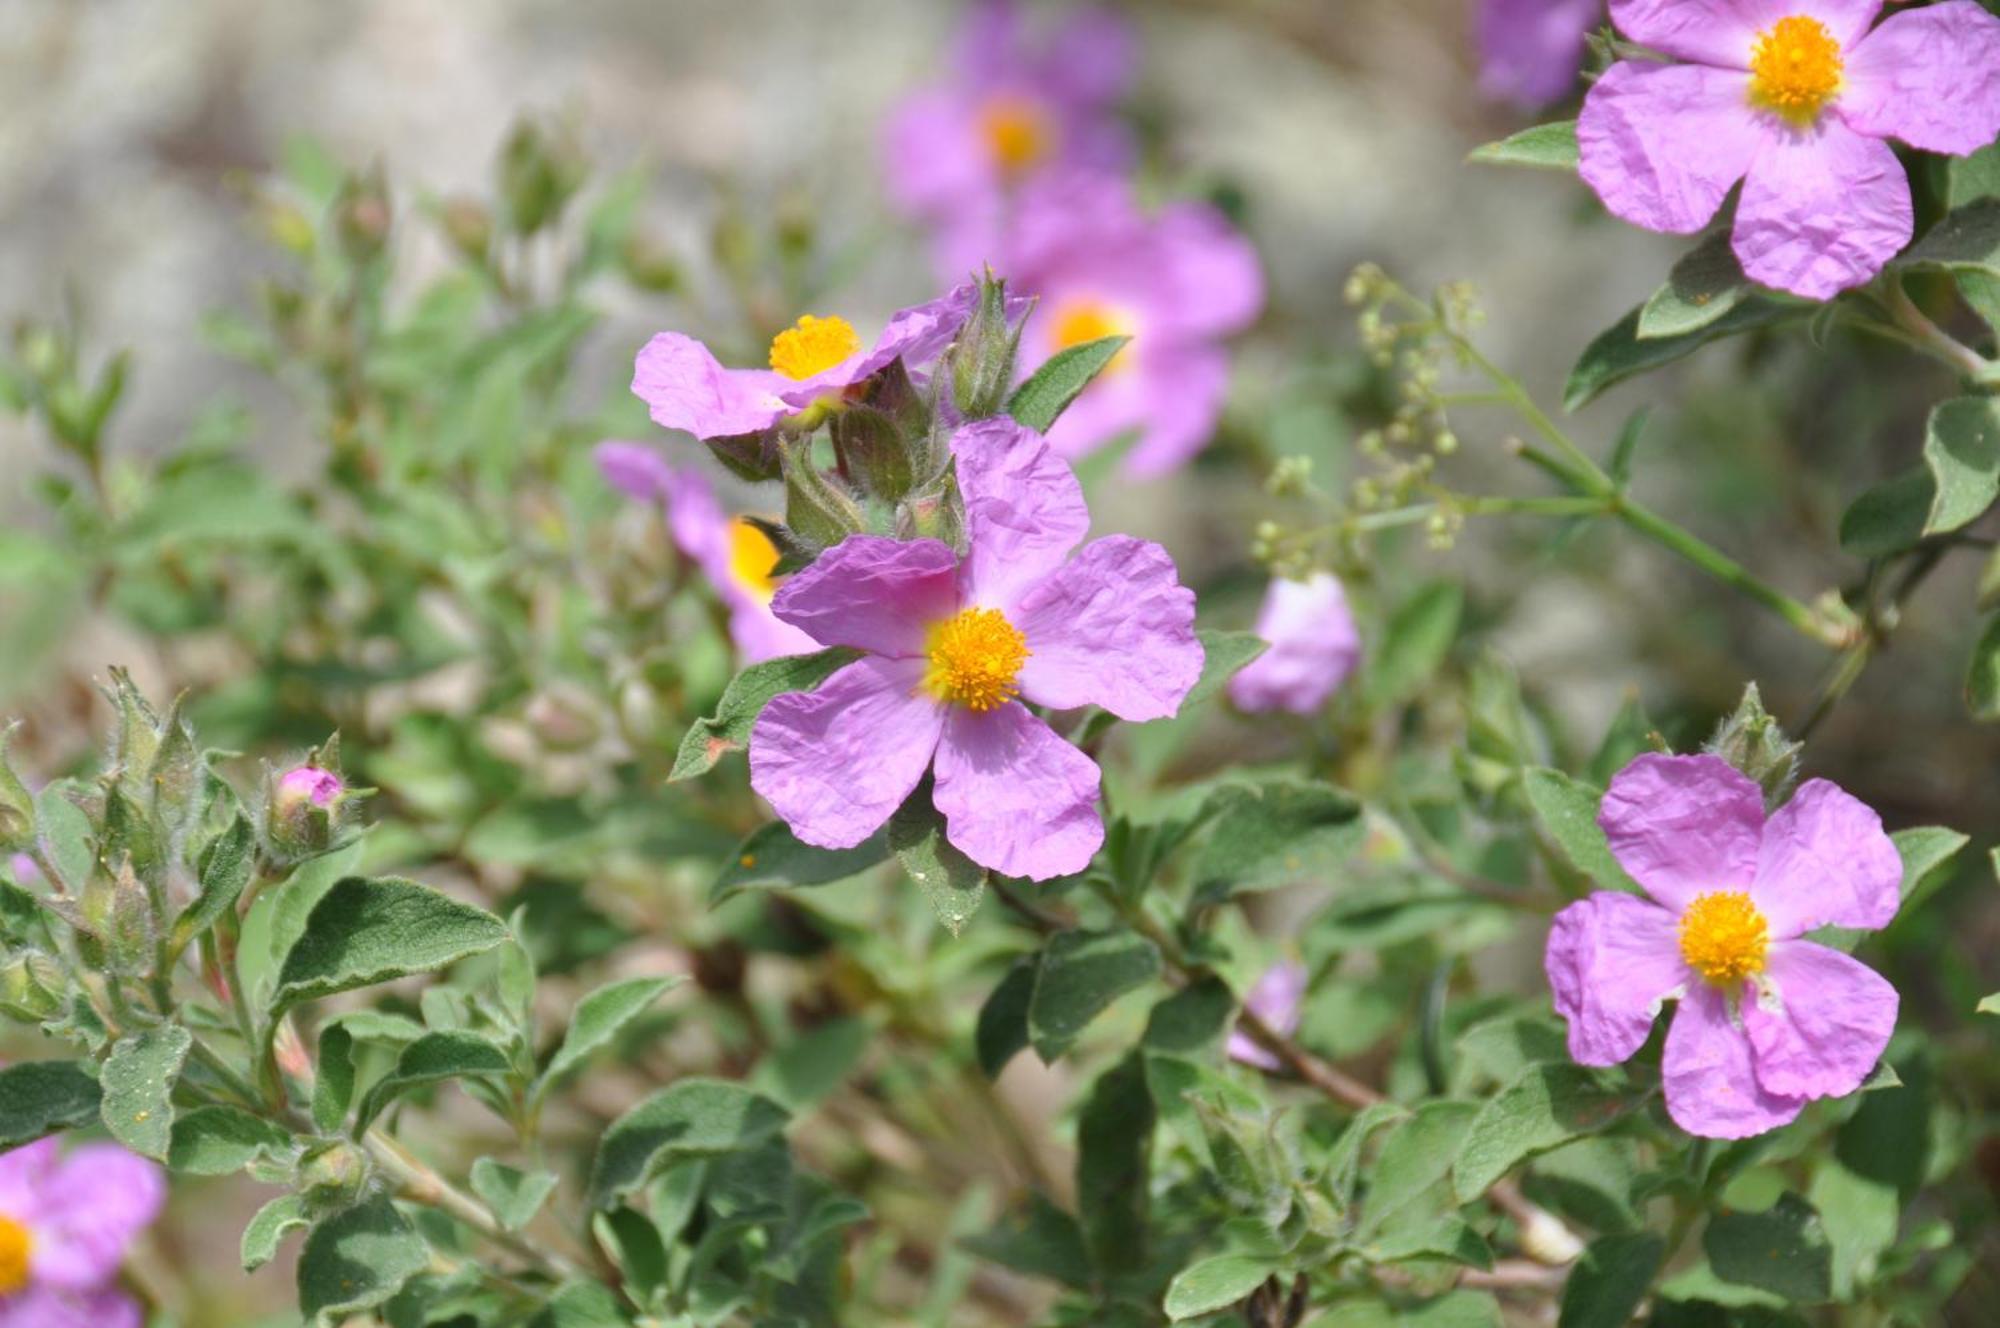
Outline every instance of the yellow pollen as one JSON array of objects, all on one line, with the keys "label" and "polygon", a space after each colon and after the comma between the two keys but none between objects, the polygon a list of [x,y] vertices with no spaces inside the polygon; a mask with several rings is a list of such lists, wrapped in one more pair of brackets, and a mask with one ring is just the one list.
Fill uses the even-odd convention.
[{"label": "yellow pollen", "polygon": [[[1057,351],[1116,335],[1131,335],[1135,330],[1131,319],[1115,306],[1100,299],[1084,297],[1064,300],[1052,310],[1051,326],[1052,350]],[[1131,348],[1128,344],[1112,360],[1104,372],[1115,372],[1129,366]]]},{"label": "yellow pollen", "polygon": [[966,609],[932,627],[927,642],[928,667],[921,686],[940,700],[961,704],[981,713],[997,707],[1018,695],[1017,675],[1030,654],[1023,634],[997,609]]},{"label": "yellow pollen", "polygon": [[32,1233],[26,1225],[13,1218],[0,1213],[0,1296],[7,1296],[26,1288],[30,1279],[31,1258],[34,1242]]},{"label": "yellow pollen", "polygon": [[794,380],[804,380],[835,366],[860,349],[860,339],[852,325],[838,316],[821,318],[809,314],[801,316],[796,324],[775,336],[770,348],[769,362],[772,369]]},{"label": "yellow pollen", "polygon": [[776,583],[772,574],[780,559],[780,552],[764,531],[745,518],[739,517],[731,521],[728,534],[728,566],[731,577],[741,586],[768,602],[775,593]]},{"label": "yellow pollen", "polygon": [[1680,952],[1688,965],[1714,986],[1727,986],[1764,972],[1769,944],[1768,922],[1745,892],[1709,892],[1696,897],[1681,918],[1679,933]]},{"label": "yellow pollen", "polygon": [[1751,100],[1798,124],[1810,124],[1841,89],[1844,67],[1840,45],[1823,22],[1807,16],[1785,17],[1757,37],[1751,58]]},{"label": "yellow pollen", "polygon": [[979,126],[994,161],[1004,176],[1019,176],[1049,157],[1053,144],[1053,128],[1045,110],[1031,99],[1004,95],[991,98],[980,111]]}]

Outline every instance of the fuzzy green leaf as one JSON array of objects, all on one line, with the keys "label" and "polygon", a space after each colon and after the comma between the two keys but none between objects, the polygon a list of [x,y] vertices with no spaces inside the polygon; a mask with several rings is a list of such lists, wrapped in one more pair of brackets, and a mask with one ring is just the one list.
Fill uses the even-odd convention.
[{"label": "fuzzy green leaf", "polygon": [[1855,557],[1880,558],[1914,547],[1923,537],[1924,529],[1937,498],[1936,480],[1927,469],[1917,468],[1904,472],[1863,492],[1842,515],[1838,535],[1843,551]]},{"label": "fuzzy green leaf", "polygon": [[1030,1039],[1028,1018],[1041,960],[1038,954],[1026,956],[1016,961],[989,995],[979,1011],[975,1031],[975,1051],[981,1069],[988,1079],[996,1079],[1014,1056],[1028,1047]]},{"label": "fuzzy green leaf", "polygon": [[204,849],[198,867],[199,892],[174,922],[169,941],[170,953],[177,954],[233,908],[254,872],[257,852],[256,834],[248,819],[240,815]]},{"label": "fuzzy green leaf", "polygon": [[338,1324],[344,1318],[385,1304],[412,1278],[429,1267],[429,1251],[418,1232],[386,1196],[377,1196],[320,1221],[307,1236],[296,1273],[300,1310],[308,1320],[320,1325]]},{"label": "fuzzy green leaf", "polygon": [[547,1171],[524,1172],[500,1163],[489,1157],[481,1157],[473,1163],[469,1174],[472,1191],[488,1208],[504,1229],[514,1231],[525,1227],[556,1187],[559,1178]]},{"label": "fuzzy green leaf", "polygon": [[536,1091],[542,1095],[563,1083],[593,1055],[611,1045],[625,1028],[642,1015],[663,994],[681,981],[678,977],[638,977],[609,983],[589,993],[577,1006],[565,1038],[542,1075]]},{"label": "fuzzy green leaf", "polygon": [[1964,690],[1967,707],[1975,718],[1984,721],[2000,720],[2000,614],[1988,619],[1975,644],[1967,670]]},{"label": "fuzzy green leaf", "polygon": [[2000,495],[2000,402],[1992,398],[1967,396],[1939,403],[1929,415],[1923,452],[1925,464],[1935,481],[1935,495],[1922,532],[1928,535],[1958,530],[1983,515]]},{"label": "fuzzy green leaf", "polygon": [[856,651],[835,647],[809,655],[785,657],[762,662],[741,670],[727,686],[715,714],[695,722],[681,744],[668,782],[676,782],[706,774],[728,753],[745,749],[757,716],[774,697],[788,692],[809,691],[841,667],[859,657]]},{"label": "fuzzy green leaf", "polygon": [[1330,783],[1276,777],[1258,782],[1232,781],[1216,787],[1203,802],[1202,818],[1211,828],[1193,867],[1198,894],[1204,902],[1220,901],[1242,893],[1284,886],[1307,878],[1324,879],[1357,851],[1365,835],[1359,802]]},{"label": "fuzzy green leaf", "polygon": [[1575,120],[1543,124],[1520,131],[1502,140],[1483,145],[1468,154],[1468,163],[1552,170],[1573,173],[1578,169],[1579,151]]},{"label": "fuzzy green leaf", "polygon": [[284,1194],[266,1203],[253,1217],[243,1233],[240,1250],[241,1263],[246,1273],[255,1272],[273,1259],[283,1238],[290,1232],[310,1225],[303,1196],[296,1194]]},{"label": "fuzzy green leaf", "polygon": [[136,1153],[158,1160],[165,1160],[172,1140],[175,1114],[171,1096],[192,1045],[192,1035],[180,1024],[167,1024],[117,1041],[100,1073],[103,1091],[102,1116],[106,1127],[113,1137]]},{"label": "fuzzy green leaf", "polygon": [[712,1157],[753,1148],[775,1137],[787,1124],[790,1115],[777,1103],[733,1082],[694,1078],[681,1081],[648,1097],[616,1120],[602,1136],[589,1188],[594,1206],[606,1207],[645,1184],[661,1167],[685,1158]]},{"label": "fuzzy green leaf", "polygon": [[1224,1254],[1205,1259],[1183,1270],[1173,1278],[1166,1291],[1164,1307],[1169,1319],[1175,1322],[1215,1313],[1244,1301],[1278,1270],[1271,1260],[1250,1255]]},{"label": "fuzzy green leaf", "polygon": [[506,924],[489,913],[413,881],[397,878],[348,877],[335,884],[312,909],[303,932],[281,964],[276,1002],[279,1008],[416,974],[437,971],[471,955],[489,950],[510,938]]},{"label": "fuzzy green leaf", "polygon": [[102,1091],[98,1082],[80,1062],[61,1060],[23,1062],[0,1068],[0,1150],[12,1149],[57,1131],[92,1124],[99,1118]]},{"label": "fuzzy green leaf", "polygon": [[475,1076],[506,1076],[514,1069],[505,1051],[484,1037],[465,1031],[432,1032],[402,1048],[392,1069],[372,1086],[362,1102],[356,1125],[356,1136],[400,1095],[423,1085]]},{"label": "fuzzy green leaf", "polygon": [[960,934],[981,903],[988,872],[947,841],[943,819],[932,804],[927,780],[891,819],[887,829],[887,842],[903,869],[922,890],[942,923],[954,938]]},{"label": "fuzzy green leaf", "polygon": [[710,902],[715,905],[744,890],[801,888],[833,883],[848,879],[887,860],[890,853],[886,833],[877,833],[851,849],[829,850],[802,843],[783,822],[775,822],[756,830],[743,842],[710,889]]},{"label": "fuzzy green leaf", "polygon": [[1832,1250],[1818,1213],[1799,1195],[1786,1192],[1768,1212],[1721,1212],[1710,1220],[1703,1234],[1703,1246],[1715,1274],[1724,1280],[1758,1288],[1799,1304],[1822,1303],[1831,1295]]},{"label": "fuzzy green leaf", "polygon": [[244,1169],[262,1153],[281,1158],[290,1151],[294,1138],[280,1127],[240,1109],[223,1105],[210,1105],[184,1112],[174,1121],[166,1161],[174,1173],[210,1176],[227,1175]]},{"label": "fuzzy green leaf", "polygon": [[1609,1234],[1591,1243],[1571,1272],[1562,1293],[1558,1328],[1620,1328],[1629,1322],[1643,1300],[1665,1257],[1665,1243],[1657,1234]]},{"label": "fuzzy green leaf", "polygon": [[1601,1130],[1633,1105],[1632,1098],[1602,1071],[1569,1064],[1540,1064],[1531,1066],[1482,1107],[1464,1136],[1453,1166],[1454,1185],[1461,1201],[1472,1202],[1523,1160],[1573,1139]]},{"label": "fuzzy green leaf", "polygon": [[1120,930],[1103,932],[1067,931],[1052,937],[1045,948],[1030,1003],[1028,1021],[1031,1044],[1044,1063],[1052,1063],[1068,1051],[1084,1028],[1118,998],[1152,981],[1161,971],[1161,957],[1151,942],[1133,932]]},{"label": "fuzzy green leaf", "polygon": [[1006,404],[1006,413],[1022,426],[1045,433],[1074,400],[1111,362],[1130,341],[1131,337],[1118,335],[1074,345],[1054,354],[1014,391]]},{"label": "fuzzy green leaf", "polygon": [[1571,864],[1603,888],[1637,893],[1639,889],[1612,855],[1605,835],[1597,820],[1602,791],[1553,769],[1531,768],[1523,774],[1523,789],[1542,829],[1557,845]]},{"label": "fuzzy green leaf", "polygon": [[1809,316],[1815,306],[1780,301],[1761,294],[1747,298],[1709,324],[1679,335],[1640,339],[1639,330],[1641,311],[1637,308],[1590,343],[1571,372],[1565,388],[1564,403],[1566,410],[1578,410],[1618,383],[1682,359],[1715,340]]},{"label": "fuzzy green leaf", "polygon": [[1734,253],[1729,232],[1725,229],[1709,236],[1675,263],[1667,281],[1641,308],[1635,337],[1643,341],[1696,333],[1722,318],[1757,291],[1744,275]]}]

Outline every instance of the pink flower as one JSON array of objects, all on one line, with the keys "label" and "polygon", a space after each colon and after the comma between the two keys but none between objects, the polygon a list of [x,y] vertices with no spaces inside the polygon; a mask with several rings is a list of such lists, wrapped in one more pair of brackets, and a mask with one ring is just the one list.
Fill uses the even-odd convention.
[{"label": "pink flower", "polygon": [[1351,673],[1360,655],[1359,637],[1340,581],[1323,571],[1302,582],[1280,577],[1271,583],[1257,621],[1255,632],[1269,643],[1269,649],[1232,678],[1227,692],[1239,709],[1252,712],[1283,710],[1301,714],[1315,713]]},{"label": "pink flower", "polygon": [[1193,632],[1194,600],[1160,546],[1121,535],[1092,541],[1071,555],[1090,521],[1077,480],[1041,437],[1002,417],[963,427],[954,438],[958,483],[966,509],[966,555],[936,540],[850,536],[786,582],[772,604],[776,615],[824,644],[866,652],[811,692],[782,695],[765,707],[753,730],[749,753],[753,786],[806,844],[835,849],[857,845],[885,823],[930,769],[949,841],[976,862],[1007,875],[1041,880],[1083,870],[1103,840],[1097,767],[1022,702],[1063,710],[1095,704],[1129,721],[1173,716],[1200,673],[1204,654]]},{"label": "pink flower", "polygon": [[337,774],[311,766],[299,766],[288,771],[278,780],[277,793],[279,803],[291,805],[308,802],[316,807],[325,808],[331,806],[345,790],[344,783]]},{"label": "pink flower", "polygon": [[1611,0],[1611,18],[1624,36],[1690,63],[1619,62],[1591,89],[1578,124],[1582,175],[1615,215],[1647,229],[1685,234],[1704,228],[1737,181],[1743,181],[1732,244],[1745,273],[1758,282],[1813,299],[1826,299],[1869,280],[1912,238],[1913,212],[1907,176],[1885,138],[1927,151],[1964,156],[2000,136],[2000,22],[1971,0],[1955,0],[1895,14],[1870,30],[1882,0]]},{"label": "pink flower", "polygon": [[612,485],[639,501],[664,503],[670,531],[678,548],[700,567],[728,611],[730,634],[745,665],[781,656],[810,653],[820,648],[808,635],[778,620],[769,608],[778,585],[772,573],[781,555],[768,536],[746,518],[727,516],[710,482],[696,469],[672,467],[651,448],[639,443],[605,442],[594,451],[601,471]]},{"label": "pink flower", "polygon": [[86,1144],[62,1156],[56,1140],[50,1137],[0,1155],[0,1328],[139,1328],[140,1308],[113,1285],[130,1243],[158,1215],[165,1198],[165,1183],[158,1167],[112,1144]]},{"label": "pink flower", "polygon": [[[1270,967],[1258,980],[1245,999],[1245,1009],[1276,1031],[1290,1037],[1300,1025],[1308,975],[1305,966],[1295,961],[1284,961]],[[1260,1069],[1277,1070],[1282,1067],[1278,1059],[1240,1029],[1232,1029],[1227,1042],[1227,1054],[1233,1059]]]},{"label": "pink flower", "polygon": [[12,854],[9,860],[9,871],[13,881],[18,885],[26,886],[39,878],[39,870],[31,857],[24,853]]},{"label": "pink flower", "polygon": [[1590,31],[1597,25],[1604,11],[1604,0],[1480,0],[1478,30],[1482,59],[1480,86],[1483,94],[1530,110],[1562,100],[1577,84]]},{"label": "pink flower", "polygon": [[1149,217],[1139,208],[1128,185],[1115,180],[1069,177],[1026,191],[1005,235],[991,238],[985,255],[1018,294],[1040,298],[1020,349],[1023,376],[1062,349],[1110,335],[1129,335],[1133,341],[1051,427],[1049,441],[1063,457],[1079,457],[1129,432],[1138,434],[1125,465],[1137,477],[1176,470],[1207,443],[1221,414],[1228,382],[1230,357],[1221,339],[1250,325],[1262,309],[1265,285],[1255,250],[1216,209],[1201,203],[1176,203]]},{"label": "pink flower", "polygon": [[1054,169],[1123,170],[1134,156],[1130,133],[1112,112],[1127,91],[1135,68],[1135,41],[1127,21],[1107,9],[1085,9],[1071,15],[1041,42],[1029,42],[1018,7],[1006,0],[989,0],[973,9],[959,37],[948,81],[912,94],[896,107],[885,127],[884,150],[890,199],[906,214],[935,223],[982,217],[991,222],[1010,192],[1026,180]]},{"label": "pink flower", "polygon": [[1603,1066],[1627,1059],[1643,1044],[1664,1000],[1679,1001],[1665,1044],[1662,1072],[1668,1113],[1689,1134],[1742,1139],[1794,1120],[1807,1101],[1856,1091],[1879,1059],[1897,1020],[1898,995],[1885,980],[1847,954],[1800,938],[1817,927],[1879,930],[1897,912],[1902,871],[1899,856],[1875,813],[1827,780],[1810,780],[1767,821],[1758,785],[1717,757],[1647,755],[1635,759],[1612,782],[1598,816],[1616,859],[1651,897],[1601,891],[1565,908],[1555,920],[1544,959],[1557,1010],[1568,1020],[1570,1054],[1581,1064]]},{"label": "pink flower", "polygon": [[967,282],[934,301],[900,311],[892,317],[872,348],[864,350],[856,330],[843,318],[806,315],[772,341],[767,369],[725,369],[703,343],[678,332],[656,334],[637,355],[632,391],[648,404],[652,419],[663,427],[685,431],[705,440],[754,434],[872,377],[900,357],[912,369],[933,359],[950,344],[977,303],[977,287]]}]

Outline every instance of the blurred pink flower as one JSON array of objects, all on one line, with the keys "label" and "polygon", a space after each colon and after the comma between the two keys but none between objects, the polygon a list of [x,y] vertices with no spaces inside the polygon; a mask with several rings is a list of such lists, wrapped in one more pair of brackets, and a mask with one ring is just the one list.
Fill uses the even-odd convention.
[{"label": "blurred pink flower", "polygon": [[1232,678],[1227,692],[1238,708],[1255,713],[1278,709],[1306,715],[1317,711],[1350,674],[1359,658],[1360,640],[1340,581],[1329,573],[1319,572],[1303,582],[1282,577],[1271,582],[1256,625],[1256,633],[1270,644],[1268,650]]},{"label": "blurred pink flower", "polygon": [[[1274,1030],[1288,1037],[1295,1033],[1300,1025],[1308,977],[1305,965],[1288,959],[1273,965],[1263,973],[1245,998],[1245,1009]],[[1257,1068],[1276,1071],[1282,1067],[1278,1059],[1240,1029],[1232,1029],[1227,1042],[1227,1054],[1233,1059]]]},{"label": "blurred pink flower", "polygon": [[1611,0],[1611,18],[1626,38],[1686,62],[1621,61],[1608,70],[1587,95],[1578,125],[1582,175],[1614,215],[1647,229],[1687,235],[1705,227],[1740,180],[1732,244],[1744,271],[1752,280],[1811,299],[1826,299],[1871,280],[1913,236],[1913,209],[1908,177],[1886,138],[1935,153],[1968,155],[2000,137],[2000,21],[1971,0],[1954,0],[1894,14],[1870,30],[1882,0]]},{"label": "blurred pink flower", "polygon": [[778,585],[772,574],[780,553],[765,533],[744,517],[727,515],[713,487],[699,470],[669,465],[653,448],[640,443],[611,441],[599,445],[594,454],[602,473],[612,485],[638,501],[664,504],[670,532],[682,553],[696,562],[728,611],[730,632],[742,663],[749,665],[780,656],[811,653],[821,648],[810,636],[776,618],[769,607]]},{"label": "blurred pink flower", "polygon": [[0,1155],[0,1328],[139,1328],[140,1307],[113,1285],[132,1240],[157,1217],[165,1198],[165,1182],[157,1166],[113,1144],[86,1144],[63,1155],[55,1138],[46,1138]]},{"label": "blurred pink flower", "polygon": [[26,853],[12,854],[9,860],[9,870],[12,880],[18,885],[25,886],[39,878],[39,870],[32,858]]},{"label": "blurred pink flower", "polygon": [[1586,49],[1588,35],[1604,16],[1604,0],[1479,0],[1478,35],[1481,54],[1481,91],[1487,96],[1531,110],[1562,100],[1576,87]]}]

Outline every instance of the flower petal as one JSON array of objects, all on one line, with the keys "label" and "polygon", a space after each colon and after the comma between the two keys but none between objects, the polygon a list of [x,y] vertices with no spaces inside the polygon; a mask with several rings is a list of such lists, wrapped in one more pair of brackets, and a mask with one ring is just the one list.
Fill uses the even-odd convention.
[{"label": "flower petal", "polygon": [[1611,213],[1633,224],[1656,231],[1684,234],[1701,230],[1714,215],[1732,186],[1743,178],[1768,135],[1748,103],[1747,74],[1695,65],[1655,65],[1627,61],[1613,65],[1589,91],[1578,122],[1581,173]]},{"label": "flower petal", "polygon": [[0,1298],[0,1328],[141,1328],[142,1316],[137,1302],[120,1290],[109,1288],[80,1292],[66,1292],[47,1287],[30,1286],[17,1295]]},{"label": "flower petal", "polygon": [[1773,947],[1760,996],[1743,1002],[1743,1022],[1754,1052],[1757,1078],[1767,1091],[1787,1097],[1812,1098],[1845,1096],[1859,1088],[1878,1061],[1895,1027],[1900,999],[1894,987],[1872,969],[1841,952],[1807,941],[1790,941]]},{"label": "flower petal", "polygon": [[1123,97],[1129,89],[1138,66],[1138,41],[1129,19],[1110,6],[1090,6],[1069,14],[1047,44],[1048,48],[1040,61],[1042,79],[1067,102],[1084,107],[1105,107]]},{"label": "flower petal", "polygon": [[1123,470],[1134,478],[1148,478],[1176,471],[1196,455],[1213,439],[1226,402],[1229,374],[1229,353],[1217,344],[1184,343],[1168,346],[1155,345],[1142,351],[1136,374],[1144,396],[1144,431],[1125,458]]},{"label": "flower petal", "polygon": [[51,1173],[42,1189],[40,1209],[33,1222],[32,1270],[36,1279],[51,1286],[79,1290],[96,1289],[115,1275],[133,1238],[157,1218],[166,1196],[165,1177],[158,1166],[114,1144],[86,1144],[68,1153]]},{"label": "flower petal", "polygon": [[685,431],[701,439],[737,436],[761,432],[792,412],[776,392],[790,381],[769,370],[725,369],[702,343],[680,333],[666,332],[655,335],[637,355],[632,391],[648,404],[651,418],[663,427]]},{"label": "flower petal", "polygon": [[1359,637],[1339,579],[1323,571],[1302,582],[1283,577],[1272,580],[1256,623],[1256,634],[1270,644],[1268,649],[1229,681],[1228,696],[1239,708],[1251,712],[1283,710],[1299,714],[1315,713],[1351,673],[1360,653]]},{"label": "flower petal", "polygon": [[1173,716],[1200,676],[1205,654],[1194,633],[1195,595],[1180,583],[1172,558],[1157,544],[1127,536],[1114,536],[1090,542],[1073,559],[1021,596],[1012,620],[1025,636],[1031,653],[1018,678],[1028,700],[1060,710],[1095,704],[1128,721],[1139,722]]},{"label": "flower petal", "polygon": [[673,468],[655,449],[642,443],[621,441],[605,441],[593,449],[593,457],[606,481],[628,497],[640,502],[656,502],[663,496]]},{"label": "flower petal", "polygon": [[60,1141],[51,1136],[0,1153],[0,1211],[29,1221],[41,1210],[44,1193],[59,1158]]},{"label": "flower petal", "polygon": [[1749,1038],[1733,1021],[1727,996],[1707,983],[1694,983],[1680,1000],[1663,1051],[1662,1076],[1667,1111],[1676,1124],[1690,1134],[1705,1138],[1736,1139],[1762,1134],[1793,1121],[1803,1109],[1804,1099],[1771,1094],[1757,1081]]},{"label": "flower petal", "polygon": [[964,582],[969,600],[1010,613],[1022,594],[1058,569],[1089,528],[1089,516],[1079,481],[1043,436],[1002,416],[958,428],[952,439],[958,486],[965,504],[968,548]]},{"label": "flower petal", "polygon": [[787,693],[772,700],[758,716],[748,749],[753,789],[768,802],[802,842],[831,849],[854,847],[880,827],[917,786],[936,749],[945,718],[943,706],[918,690],[924,668],[922,660],[863,659],[836,671],[812,693]]},{"label": "flower petal", "polygon": [[1766,918],[1774,940],[1785,940],[1826,925],[1873,931],[1887,925],[1899,908],[1902,873],[1901,857],[1875,811],[1827,780],[1817,779],[1804,783],[1789,802],[1771,817],[1762,834],[1752,898]]},{"label": "flower petal", "polygon": [[1619,31],[1634,42],[1677,57],[1719,67],[1747,70],[1757,33],[1768,21],[1769,0],[1610,0],[1610,18]]},{"label": "flower petal", "polygon": [[1483,94],[1532,111],[1562,99],[1576,86],[1586,50],[1586,37],[1597,24],[1603,11],[1599,0],[1481,0],[1478,27],[1481,61],[1480,88]]},{"label": "flower petal", "polygon": [[1837,113],[1854,131],[1874,137],[1894,137],[1926,151],[1966,156],[2000,138],[2000,20],[1970,0],[1952,1],[1892,15],[1848,53]]},{"label": "flower petal", "polygon": [[[1285,960],[1273,965],[1262,974],[1243,1000],[1244,1008],[1274,1030],[1288,1036],[1296,1032],[1300,1024],[1309,975],[1305,965],[1293,960]],[[1232,1028],[1226,1043],[1226,1054],[1232,1059],[1266,1070],[1278,1070],[1281,1064],[1276,1057],[1238,1028]]]},{"label": "flower petal", "polygon": [[1912,199],[1905,170],[1887,143],[1853,132],[1838,117],[1828,116],[1815,129],[1775,131],[1749,170],[1734,224],[1733,247],[1746,275],[1758,282],[1811,299],[1826,299],[1871,280],[1909,241],[1913,232]]},{"label": "flower petal", "polygon": [[1764,819],[1762,797],[1756,784],[1719,758],[1707,755],[1671,756],[1648,753],[1635,759],[1614,777],[1600,807],[1598,821],[1618,862],[1653,898],[1678,914],[1699,894],[1720,890],[1747,890],[1754,880]]},{"label": "flower petal", "polygon": [[1103,842],[1104,830],[1097,804],[1101,776],[1095,763],[1018,703],[1008,703],[982,713],[955,707],[946,722],[936,755],[934,803],[947,819],[947,840],[979,864],[1004,875],[1044,880],[1083,871]]},{"label": "flower petal", "polygon": [[982,148],[972,103],[947,89],[928,89],[911,94],[894,108],[884,126],[882,145],[887,191],[893,204],[905,214],[927,218],[944,217],[992,198],[997,185],[989,153]]},{"label": "flower petal", "polygon": [[1632,1056],[1644,1043],[1663,1002],[1689,983],[1689,974],[1679,955],[1674,914],[1639,896],[1602,890],[1567,906],[1556,916],[1545,950],[1545,967],[1556,1009],[1568,1023],[1568,1044],[1572,1058],[1582,1065],[1613,1065]]},{"label": "flower petal", "polygon": [[1255,248],[1219,209],[1207,204],[1183,202],[1165,207],[1155,219],[1153,241],[1157,247],[1155,279],[1160,287],[1149,304],[1154,307],[1146,331],[1162,339],[1217,337],[1237,332],[1253,323],[1265,305],[1264,275]]},{"label": "flower petal", "polygon": [[774,596],[771,607],[778,619],[801,629],[823,645],[854,647],[882,657],[913,658],[923,655],[926,631],[931,625],[951,616],[958,608],[958,559],[949,547],[936,540],[899,541],[885,536],[853,535],[821,555],[811,565],[791,576]]}]

